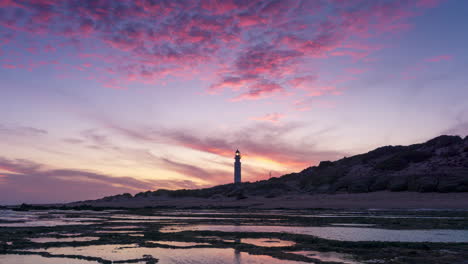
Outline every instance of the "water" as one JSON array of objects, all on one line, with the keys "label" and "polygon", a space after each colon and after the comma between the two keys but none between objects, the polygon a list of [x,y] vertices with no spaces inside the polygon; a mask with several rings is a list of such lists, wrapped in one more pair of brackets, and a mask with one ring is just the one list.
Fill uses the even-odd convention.
[{"label": "water", "polygon": [[266,255],[253,255],[228,248],[205,248],[201,249],[197,248],[178,249],[162,248],[153,248],[139,247],[134,244],[123,244],[121,245],[102,245],[79,247],[56,247],[45,249],[31,250],[34,252],[48,252],[55,255],[68,255],[79,254],[85,256],[98,257],[112,261],[118,261],[135,259],[139,259],[146,255],[150,255],[158,259],[160,264],[204,264],[208,263],[213,264],[224,264],[228,263],[243,264],[258,264],[262,263],[275,264],[288,264],[305,263],[302,262],[277,259]]},{"label": "water", "polygon": [[329,252],[309,251],[296,251],[292,252],[287,252],[290,253],[301,255],[310,258],[326,262],[336,262],[346,264],[357,264],[360,263],[353,260],[351,260],[352,256],[348,254],[346,254],[335,252]]},{"label": "water", "polygon": [[[82,264],[97,263],[97,260],[90,261],[75,259],[70,255],[85,257],[100,258],[105,261],[117,261],[143,264],[153,257],[163,264],[232,263],[236,264],[261,263],[275,264],[284,263],[305,263],[298,260],[333,262],[348,264],[367,263],[372,262],[360,261],[365,256],[376,263],[386,263],[393,258],[399,258],[405,255],[405,247],[384,246],[384,248],[355,248],[347,244],[343,246],[336,241],[330,244],[326,240],[318,242],[312,237],[295,236],[297,234],[313,236],[331,240],[350,241],[435,242],[446,242],[448,246],[431,245],[429,249],[411,249],[412,254],[428,255],[427,259],[418,263],[440,263],[437,256],[449,255],[451,263],[461,263],[468,258],[468,247],[450,244],[452,242],[468,242],[468,213],[456,211],[383,211],[303,210],[267,210],[263,211],[247,210],[151,210],[138,211],[146,215],[134,215],[131,210],[105,211],[64,211],[58,210],[18,212],[10,210],[0,210],[0,247],[6,254],[0,255],[0,263],[17,264],[56,264],[61,263]],[[13,248],[34,254],[49,253],[56,257],[44,257],[37,255],[13,255]],[[210,231],[233,232],[223,234],[177,233],[181,231]],[[380,250],[391,257],[381,260]],[[421,226],[428,228],[442,226],[449,229],[422,229]],[[56,243],[53,248],[41,243]],[[396,230],[400,224],[406,230]],[[398,263],[416,263],[402,261]],[[257,252],[261,255],[248,254]]]},{"label": "water", "polygon": [[8,210],[0,210],[0,220],[5,221],[10,221],[5,223],[0,223],[0,227],[44,227],[55,226],[78,225],[88,225],[95,224],[99,221],[105,220],[104,218],[90,217],[80,217],[80,215],[76,214],[76,217],[65,217],[65,214],[71,214],[66,211],[58,211],[54,210],[50,211],[25,211],[27,212]]},{"label": "water", "polygon": [[59,242],[79,242],[90,241],[94,241],[99,239],[99,237],[74,237],[60,238],[46,237],[43,237],[39,238],[30,238],[29,240],[36,243],[40,243]]},{"label": "water", "polygon": [[210,243],[206,243],[190,242],[171,241],[170,241],[148,241],[148,243],[154,243],[158,244],[171,246],[178,247],[187,247],[202,246],[211,245]]},{"label": "water", "polygon": [[243,239],[239,239],[238,242],[248,244],[250,244],[263,247],[285,247],[294,246],[296,243],[292,241],[281,240],[279,239],[259,238],[245,238]]},{"label": "water", "polygon": [[94,222],[83,222],[79,221],[59,220],[31,220],[31,221],[15,223],[0,223],[0,227],[49,227],[58,226],[77,225],[88,225],[97,224]]},{"label": "water", "polygon": [[8,254],[6,255],[0,255],[0,263],[9,264],[65,264],[63,263],[70,264],[94,264],[98,262],[81,260],[66,258],[48,258],[40,256],[34,255],[20,255]]},{"label": "water", "polygon": [[417,230],[396,230],[372,228],[350,227],[313,227],[291,226],[261,226],[239,225],[188,225],[186,226],[174,226],[162,228],[160,232],[203,231],[241,232],[276,232],[296,234],[311,235],[326,239],[345,241],[375,241],[398,242],[468,242],[468,230],[449,230],[445,229]]}]

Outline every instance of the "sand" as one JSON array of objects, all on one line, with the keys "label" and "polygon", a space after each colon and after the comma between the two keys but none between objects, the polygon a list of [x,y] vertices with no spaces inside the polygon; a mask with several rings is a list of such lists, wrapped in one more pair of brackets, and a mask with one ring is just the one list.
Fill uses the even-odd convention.
[{"label": "sand", "polygon": [[229,198],[208,199],[194,198],[171,198],[165,197],[135,198],[109,202],[99,201],[73,203],[69,205],[81,205],[85,204],[94,206],[105,207],[128,207],[128,208],[169,206],[180,208],[203,207],[239,207],[271,209],[276,208],[289,208],[293,209],[316,208],[349,209],[368,209],[372,208],[379,209],[468,209],[468,193],[428,193],[406,192],[393,192],[381,191],[383,192],[361,193],[320,194],[310,195],[290,195],[272,198],[268,198],[255,196],[240,200]]}]

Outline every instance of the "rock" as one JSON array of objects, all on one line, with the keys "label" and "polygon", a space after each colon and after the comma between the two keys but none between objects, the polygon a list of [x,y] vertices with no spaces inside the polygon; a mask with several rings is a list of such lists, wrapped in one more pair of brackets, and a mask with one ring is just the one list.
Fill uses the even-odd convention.
[{"label": "rock", "polygon": [[460,184],[460,177],[456,175],[441,175],[439,179],[439,183],[437,189],[440,192],[456,192]]},{"label": "rock", "polygon": [[380,176],[376,176],[375,181],[370,185],[369,190],[369,191],[373,192],[374,191],[380,191],[385,190],[389,188],[390,177],[387,175],[378,175]]},{"label": "rock", "polygon": [[329,161],[322,161],[320,162],[318,167],[321,168],[325,168],[331,166],[333,166],[333,162]]},{"label": "rock", "polygon": [[425,145],[432,146],[436,148],[440,148],[459,143],[463,141],[463,139],[459,136],[454,136],[442,135],[426,142]]},{"label": "rock", "polygon": [[407,177],[408,181],[408,191],[427,192],[432,192],[437,190],[438,180],[438,179],[440,175],[434,174],[425,174],[421,175],[412,175]]},{"label": "rock", "polygon": [[396,176],[392,177],[389,181],[388,189],[391,191],[406,191],[408,188],[408,180],[406,176],[403,176],[399,175],[401,176]]}]

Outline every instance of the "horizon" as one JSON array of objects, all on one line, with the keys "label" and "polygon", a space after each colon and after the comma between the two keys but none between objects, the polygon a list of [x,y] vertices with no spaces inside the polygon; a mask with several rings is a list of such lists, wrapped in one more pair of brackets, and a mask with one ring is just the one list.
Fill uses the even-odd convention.
[{"label": "horizon", "polygon": [[[283,176],[286,176],[288,173],[285,174],[278,177],[274,177],[263,179],[252,181],[242,181],[242,183],[255,183],[261,181],[267,181],[273,178],[279,178]],[[216,187],[216,186],[225,185],[236,184],[236,182],[228,182],[230,183],[225,183],[212,186],[205,187],[199,188],[197,189],[202,189]],[[149,190],[141,192],[138,193],[142,193],[150,191],[154,192],[161,190],[170,190],[168,191],[177,190],[189,190],[187,189],[156,189],[154,190]],[[468,137],[468,135],[464,136],[458,135],[442,135],[435,138],[437,138],[443,136],[450,136],[459,137],[463,140],[466,140]],[[16,206],[21,205],[17,203],[15,204],[0,204],[0,206]],[[354,157],[352,156],[350,157],[344,157],[337,160],[333,160],[330,162],[335,162],[344,159]],[[385,146],[382,146],[377,148],[392,146],[393,147],[398,146],[402,146],[400,145],[389,145]],[[319,166],[321,161],[320,160],[319,164],[316,164],[309,167]],[[423,142],[419,143],[413,143],[416,144],[422,144],[426,142],[428,141]],[[355,154],[358,155],[368,153],[368,152],[364,152],[364,153]],[[127,194],[125,193],[118,193],[120,194],[116,194],[116,195]],[[132,195],[134,198],[137,193]],[[106,198],[104,197],[100,197],[97,199]],[[81,202],[79,201],[71,201],[74,202]],[[375,149],[368,151],[373,151],[377,149]],[[45,205],[43,204],[36,204],[39,205]],[[296,173],[294,172],[288,172],[291,173]],[[309,168],[308,166],[307,168],[303,168],[305,169]],[[35,204],[30,204],[32,205],[37,205]],[[24,204],[30,205],[26,203],[25,203]]]},{"label": "horizon", "polygon": [[253,182],[301,170],[327,160],[335,160],[367,152],[382,146],[422,143],[441,135],[468,136],[468,78],[465,73],[468,69],[468,35],[461,33],[466,30],[468,3],[454,0],[382,1],[303,1],[299,0],[167,2],[127,1],[107,1],[80,3],[75,1],[26,1],[0,0],[0,87],[2,102],[0,106],[0,205],[28,203],[57,203],[95,199],[118,194],[161,189],[196,189],[231,183],[234,175],[234,154],[237,148],[242,152],[242,180]]}]

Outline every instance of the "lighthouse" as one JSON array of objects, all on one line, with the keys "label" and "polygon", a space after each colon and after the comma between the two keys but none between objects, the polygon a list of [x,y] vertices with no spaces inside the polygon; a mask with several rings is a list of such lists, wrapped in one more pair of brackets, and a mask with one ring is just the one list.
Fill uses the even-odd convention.
[{"label": "lighthouse", "polygon": [[241,156],[239,151],[238,149],[235,153],[234,171],[234,183],[241,183],[241,161],[240,163]]}]

